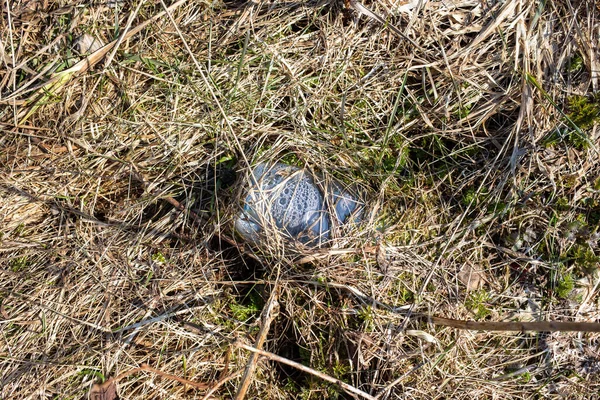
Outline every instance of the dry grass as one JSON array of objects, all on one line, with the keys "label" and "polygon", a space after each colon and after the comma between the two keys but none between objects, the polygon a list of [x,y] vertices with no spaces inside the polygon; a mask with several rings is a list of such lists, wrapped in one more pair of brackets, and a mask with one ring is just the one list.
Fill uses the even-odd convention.
[{"label": "dry grass", "polygon": [[[0,398],[84,398],[93,384],[144,365],[196,383],[223,384],[209,396],[231,399],[237,391],[251,353],[234,343],[254,346],[261,324],[261,311],[277,289],[279,308],[273,311],[263,350],[297,362],[380,398],[600,398],[600,336],[589,333],[510,333],[459,331],[404,317],[407,309],[456,319],[598,321],[600,187],[599,134],[600,9],[594,1],[424,1],[408,12],[397,0],[364,3],[414,42],[400,38],[393,30],[336,1],[278,2],[186,1],[117,46],[87,72],[59,74],[81,60],[76,39],[85,33],[106,43],[165,10],[163,2],[2,1],[0,64]],[[306,255],[303,263],[279,246],[260,250],[236,243],[231,229],[249,164],[278,158],[360,186],[368,195],[373,217],[351,235],[335,240],[337,251]],[[350,398],[341,387],[264,357],[258,363],[246,398]],[[118,381],[121,398],[204,398],[206,391],[143,369]],[[53,75],[57,84],[43,86]],[[229,170],[238,171],[234,183]]]}]

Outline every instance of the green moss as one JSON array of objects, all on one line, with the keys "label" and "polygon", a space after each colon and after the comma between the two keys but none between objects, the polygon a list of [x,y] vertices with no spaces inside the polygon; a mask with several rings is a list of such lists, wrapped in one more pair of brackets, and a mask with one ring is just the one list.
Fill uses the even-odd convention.
[{"label": "green moss", "polygon": [[550,132],[543,138],[541,142],[544,147],[548,148],[552,147],[556,145],[561,142],[562,136],[560,130],[556,129],[555,129]]},{"label": "green moss", "polygon": [[159,263],[166,263],[167,261],[166,257],[160,252],[159,252],[152,254],[152,256],[151,257],[154,262]]},{"label": "green moss", "polygon": [[351,371],[349,366],[346,364],[339,361],[337,361],[332,367],[333,376],[338,379],[341,379]]},{"label": "green moss", "polygon": [[410,159],[416,163],[426,163],[437,168],[440,163],[443,163],[442,159],[450,154],[450,149],[454,143],[450,140],[434,134],[430,134],[412,142],[409,151]]},{"label": "green moss", "polygon": [[473,104],[468,104],[463,106],[459,106],[457,113],[458,118],[461,119],[468,117],[472,110]]},{"label": "green moss", "polygon": [[600,256],[595,255],[592,249],[590,249],[588,245],[584,244],[576,244],[570,251],[572,259],[574,260],[575,265],[586,271],[590,271],[596,269],[600,263]]},{"label": "green moss", "polygon": [[463,204],[463,205],[468,206],[471,204],[476,202],[476,194],[474,189],[468,189],[463,196],[461,200]]},{"label": "green moss", "polygon": [[506,214],[509,210],[509,204],[505,203],[506,202],[498,201],[500,202],[495,202],[488,205],[487,210],[488,208],[488,212],[493,213],[498,215],[502,215]]},{"label": "green moss", "polygon": [[233,302],[229,304],[229,308],[233,316],[236,320],[244,322],[249,320],[250,318],[255,317],[259,314],[261,310],[264,305],[264,301],[260,295],[256,290],[252,290],[248,295],[243,298],[241,302]]},{"label": "green moss", "polygon": [[574,275],[569,271],[567,271],[565,267],[561,266],[555,273],[554,279],[554,292],[558,298],[564,299],[568,298],[571,293],[574,289],[575,279]]},{"label": "green moss", "polygon": [[404,146],[402,140],[395,137],[385,141],[385,143],[379,146],[369,146],[364,148],[359,152],[366,170],[371,172],[376,171],[381,171],[391,173],[395,172],[399,169],[404,169],[409,161],[409,146]]},{"label": "green moss", "polygon": [[396,152],[390,150],[386,152],[381,153],[382,155],[380,159],[381,167],[384,171],[389,172],[396,170],[398,168],[402,169],[405,168],[409,158],[409,148],[406,146],[401,148]]},{"label": "green moss", "polygon": [[[345,398],[343,390],[338,386],[313,377],[309,377],[305,385],[300,391],[299,399],[320,399],[324,398],[329,399],[334,399]],[[314,368],[336,378],[341,381],[346,381],[351,369],[347,364],[339,361],[337,361],[329,368],[318,368],[313,365]]]},{"label": "green moss", "polygon": [[[579,122],[579,123],[572,120],[570,114],[566,116],[570,119],[564,122],[571,127],[575,124],[580,131],[564,128],[557,128],[547,134],[541,142],[544,147],[550,148],[559,144],[562,144],[569,147],[581,150],[588,148],[591,142],[587,134],[581,131],[587,129],[592,125],[594,121],[591,121],[591,125],[585,122],[586,118],[588,118],[583,116],[577,117],[573,115]],[[598,117],[594,120],[597,121]]]},{"label": "green moss", "polygon": [[594,123],[599,121],[600,117],[600,105],[596,99],[589,99],[588,97],[575,95],[569,98],[568,103],[569,111],[568,116],[582,129],[588,129],[592,127]]},{"label": "green moss", "polygon": [[576,53],[573,57],[570,58],[567,64],[567,71],[572,73],[576,73],[582,70],[584,65],[583,63],[583,59],[580,53]]},{"label": "green moss", "polygon": [[367,332],[371,332],[373,330],[374,326],[375,315],[373,310],[370,306],[366,306],[359,309],[357,316],[360,321],[362,321],[364,330]]},{"label": "green moss", "polygon": [[298,386],[294,380],[289,377],[287,377],[284,385],[283,388],[286,393],[295,394],[299,393],[299,389]]},{"label": "green moss", "polygon": [[289,153],[287,154],[281,158],[281,162],[285,163],[286,164],[301,167],[303,166],[302,162],[295,153]]},{"label": "green moss", "polygon": [[576,187],[578,182],[578,178],[576,175],[572,174],[570,175],[564,175],[561,180],[560,183],[561,186],[568,189]]},{"label": "green moss", "polygon": [[27,267],[31,264],[30,263],[27,257],[28,256],[22,256],[11,260],[10,263],[11,268],[12,272],[18,272],[22,271]]},{"label": "green moss", "polygon": [[476,205],[479,203],[484,201],[487,195],[487,191],[486,190],[482,190],[478,193],[474,188],[469,188],[463,195],[461,199],[461,201],[464,206],[468,206],[472,204]]},{"label": "green moss", "polygon": [[465,306],[468,310],[472,312],[477,320],[484,319],[492,313],[488,307],[488,303],[490,299],[490,296],[488,292],[484,290],[477,290],[470,293],[465,302]]},{"label": "green moss", "polygon": [[566,197],[561,197],[557,199],[555,204],[558,211],[568,211],[570,207],[570,203],[568,198]]},{"label": "green moss", "polygon": [[252,317],[258,314],[260,310],[256,307],[252,306],[246,306],[235,303],[231,303],[229,307],[233,317],[237,320],[242,322],[248,320]]},{"label": "green moss", "polygon": [[410,274],[406,273],[402,273],[391,287],[389,294],[391,298],[395,298],[398,300],[397,305],[401,306],[411,302],[415,301],[415,293],[408,288],[403,282],[410,282],[415,279]]},{"label": "green moss", "polygon": [[529,372],[527,371],[525,372],[519,376],[521,382],[526,384],[530,382],[532,378],[532,374]]}]

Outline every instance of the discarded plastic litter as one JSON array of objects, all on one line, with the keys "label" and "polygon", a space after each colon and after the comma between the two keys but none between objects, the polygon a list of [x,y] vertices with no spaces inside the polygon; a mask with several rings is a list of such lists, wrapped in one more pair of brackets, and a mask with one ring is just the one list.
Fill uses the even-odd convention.
[{"label": "discarded plastic litter", "polygon": [[[245,240],[256,243],[267,239],[266,236],[275,231],[282,233],[289,239],[296,240],[306,245],[314,247],[322,245],[330,239],[332,226],[359,222],[362,216],[364,205],[353,192],[346,189],[338,181],[322,185],[317,184],[313,175],[304,169],[281,163],[270,164],[260,163],[253,170],[250,177],[250,186],[243,205],[243,209],[235,220],[235,228]],[[330,209],[334,211],[336,220],[332,221]]]}]

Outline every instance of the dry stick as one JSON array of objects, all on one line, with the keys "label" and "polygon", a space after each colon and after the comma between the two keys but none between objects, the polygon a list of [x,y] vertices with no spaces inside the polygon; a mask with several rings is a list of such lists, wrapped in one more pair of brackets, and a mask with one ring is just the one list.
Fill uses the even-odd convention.
[{"label": "dry stick", "polygon": [[432,316],[425,314],[413,314],[417,317],[426,319],[433,324],[467,330],[496,331],[517,331],[521,332],[528,331],[553,332],[573,331],[578,332],[600,332],[600,323],[584,322],[570,322],[548,321],[524,322],[509,322],[505,321],[497,322],[493,322],[487,321],[483,322],[459,320]]},{"label": "dry stick", "polygon": [[276,361],[288,365],[306,373],[310,374],[326,381],[337,385],[347,392],[370,400],[376,400],[376,398],[348,384],[314,369],[267,351],[257,349],[257,348],[239,342],[234,345],[240,348],[250,351],[258,355],[263,356],[273,361]]},{"label": "dry stick", "polygon": [[199,383],[182,378],[175,375],[170,374],[154,368],[146,364],[141,364],[140,370],[152,372],[169,379],[175,380],[183,384],[192,386],[198,389],[206,389],[210,388],[210,384]]},{"label": "dry stick", "polygon": [[242,370],[240,370],[220,379],[213,385],[210,388],[202,399],[203,400],[208,400],[212,394],[216,392],[222,385],[242,374]]},{"label": "dry stick", "polygon": [[[107,391],[109,387],[113,386],[122,379],[130,375],[143,371],[151,372],[163,377],[180,382],[180,383],[194,387],[198,389],[208,389],[212,385],[191,381],[162,371],[154,368],[146,364],[142,364],[141,366],[124,372],[113,378],[110,378],[101,384],[95,384],[92,386],[91,393],[95,391],[101,394]],[[102,396],[99,398],[106,398]]]},{"label": "dry stick", "polygon": [[[270,328],[271,323],[276,316],[278,307],[279,287],[277,281],[274,288],[272,289],[268,304],[264,307],[262,314],[262,324],[253,348],[254,349],[260,350],[263,346]],[[234,400],[243,400],[250,385],[251,384],[258,360],[258,354],[252,353],[249,359],[242,380]]]},{"label": "dry stick", "polygon": [[[419,313],[412,313],[412,317],[416,318],[425,319],[432,324],[467,330],[496,331],[543,331],[547,332],[564,331],[591,332],[600,332],[600,323],[543,321],[533,322],[483,322],[459,320],[433,316]],[[270,359],[289,365],[333,383],[339,384],[344,390],[371,399],[376,398],[338,380],[313,369],[276,355],[272,353],[260,350],[268,332],[268,328],[273,317],[265,318],[271,313],[274,302],[270,300],[263,314],[263,325],[256,342],[256,348],[238,343],[237,346],[253,352],[246,369],[242,383],[236,396],[237,400],[243,399],[248,388],[256,365],[256,358],[254,354],[263,355]],[[372,300],[373,303],[397,313],[397,309],[371,298],[353,287],[332,283],[325,285],[345,289],[360,297]],[[181,211],[185,211],[185,207],[170,196],[164,199]],[[192,217],[197,221],[203,219],[189,210]],[[232,374],[226,381],[230,380],[238,374]],[[314,260],[309,258],[302,262],[309,262]],[[217,387],[214,387],[210,393],[214,393]],[[370,247],[369,252],[374,251]],[[319,282],[310,282],[317,284]]]},{"label": "dry stick", "polygon": [[433,316],[423,313],[416,313],[401,309],[381,302],[365,294],[359,290],[349,285],[334,283],[325,283],[314,281],[299,281],[303,283],[311,284],[333,288],[343,289],[371,304],[376,305],[397,314],[403,314],[410,319],[424,319],[435,325],[444,326],[466,330],[495,331],[511,331],[522,332],[527,331],[550,332],[574,331],[575,332],[600,332],[600,323],[596,322],[572,322],[550,321],[520,322],[501,321],[499,322],[486,321],[482,322],[453,319]]}]

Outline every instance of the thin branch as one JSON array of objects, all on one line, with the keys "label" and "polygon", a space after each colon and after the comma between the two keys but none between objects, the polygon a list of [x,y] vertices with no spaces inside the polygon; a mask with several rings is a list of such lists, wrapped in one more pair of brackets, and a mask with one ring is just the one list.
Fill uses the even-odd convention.
[{"label": "thin branch", "polygon": [[431,316],[426,314],[413,314],[417,317],[425,319],[434,324],[444,326],[467,330],[496,331],[514,331],[523,332],[527,331],[550,332],[564,332],[568,331],[581,332],[600,332],[600,323],[592,322],[570,322],[548,321],[522,322],[512,322],[506,321],[496,322],[486,321],[482,322],[451,319],[447,318]]},{"label": "thin branch", "polygon": [[220,387],[226,383],[242,374],[242,369],[220,379],[214,385],[213,384],[202,399],[203,400],[207,400],[211,398],[211,395],[215,393]]},{"label": "thin branch", "polygon": [[180,382],[180,383],[194,387],[198,389],[206,389],[211,388],[209,384],[195,382],[170,374],[154,368],[146,364],[141,364],[140,370],[152,372],[166,378]]},{"label": "thin branch", "polygon": [[367,303],[381,307],[397,314],[403,314],[410,319],[423,319],[435,325],[444,326],[466,330],[495,331],[510,331],[523,332],[527,331],[548,332],[564,332],[568,331],[581,332],[600,332],[600,323],[596,322],[573,322],[551,321],[520,322],[504,321],[495,322],[489,321],[480,322],[476,321],[460,320],[434,316],[423,313],[414,313],[399,307],[394,307],[376,300],[357,289],[349,285],[333,283],[325,283],[314,281],[300,281],[300,283],[308,283],[316,285],[347,290],[354,295]]},{"label": "thin branch", "polygon": [[321,372],[301,364],[267,351],[257,349],[251,346],[238,342],[236,346],[265,357],[273,361],[276,361],[288,365],[306,373],[310,374],[326,381],[337,385],[347,392],[361,397],[365,399],[376,400],[376,398],[348,384]]},{"label": "thin branch", "polygon": [[[264,344],[269,331],[271,323],[278,313],[278,307],[279,287],[277,281],[272,291],[269,301],[263,310],[261,328],[255,342],[255,349],[260,350]],[[239,388],[235,398],[237,400],[243,400],[248,389],[252,381],[254,373],[258,360],[258,355],[254,352],[250,357],[247,365]]]}]

